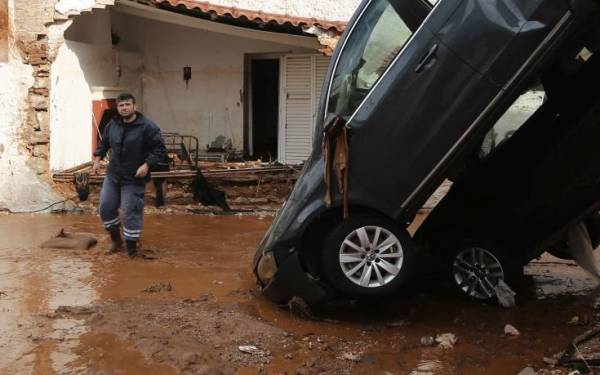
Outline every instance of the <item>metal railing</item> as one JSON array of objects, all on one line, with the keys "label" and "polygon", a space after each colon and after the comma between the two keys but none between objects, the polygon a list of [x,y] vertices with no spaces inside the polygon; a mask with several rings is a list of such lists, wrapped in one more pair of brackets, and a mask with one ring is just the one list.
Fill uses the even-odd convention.
[{"label": "metal railing", "polygon": [[171,132],[161,133],[168,153],[177,155],[179,162],[173,160],[171,164],[174,169],[179,169],[187,166],[195,168],[198,158],[199,146],[199,142],[197,137],[190,135],[182,135],[178,133]]}]

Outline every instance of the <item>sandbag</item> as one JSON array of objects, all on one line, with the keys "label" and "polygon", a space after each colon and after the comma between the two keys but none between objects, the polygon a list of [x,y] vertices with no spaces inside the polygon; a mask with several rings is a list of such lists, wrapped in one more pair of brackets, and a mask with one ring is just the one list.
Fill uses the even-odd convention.
[{"label": "sandbag", "polygon": [[87,250],[96,245],[98,240],[92,234],[88,233],[81,232],[67,233],[62,228],[59,233],[55,237],[48,240],[41,245],[42,248],[64,249],[83,250]]}]

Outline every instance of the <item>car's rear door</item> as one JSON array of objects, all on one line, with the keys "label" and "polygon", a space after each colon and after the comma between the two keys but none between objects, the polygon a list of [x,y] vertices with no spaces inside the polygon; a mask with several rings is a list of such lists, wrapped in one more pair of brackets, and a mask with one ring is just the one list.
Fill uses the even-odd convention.
[{"label": "car's rear door", "polygon": [[[478,34],[481,38],[473,38],[472,49],[484,47],[489,51],[499,48],[507,48],[506,38],[500,38],[496,22],[480,21],[476,30],[462,28],[472,6],[491,2],[484,0],[439,0],[436,5],[420,23],[418,28],[413,28],[423,2],[416,0],[372,0],[349,33],[337,57],[328,92],[327,116],[336,115],[346,118],[351,129],[349,191],[351,200],[374,208],[394,217],[401,217],[409,204],[415,206],[415,199],[423,199],[423,192],[433,189],[440,172],[457,149],[480,123],[481,115],[502,92],[502,84],[483,75],[492,71],[491,67],[504,74],[497,65],[489,64],[488,60],[499,61],[498,54],[476,54],[482,66],[489,66],[487,70],[479,69],[450,48],[464,35]],[[520,66],[509,65],[511,76]],[[486,11],[493,12],[497,8],[487,6]]]},{"label": "car's rear door", "polygon": [[[430,22],[441,22],[449,17],[452,7],[441,7],[442,0],[421,20],[417,19],[423,2],[417,0],[372,0],[346,39],[333,72],[326,114],[346,117],[351,128],[350,153],[350,176],[349,185],[350,199],[383,211],[393,217],[465,131],[468,126],[499,91],[498,87],[492,84],[460,59],[435,37],[434,33],[424,26]],[[451,0],[456,5],[460,2]]]}]

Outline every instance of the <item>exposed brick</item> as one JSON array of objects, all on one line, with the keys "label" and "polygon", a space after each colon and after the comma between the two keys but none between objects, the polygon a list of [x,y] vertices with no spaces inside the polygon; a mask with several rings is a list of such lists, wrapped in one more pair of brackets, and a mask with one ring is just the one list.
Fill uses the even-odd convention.
[{"label": "exposed brick", "polygon": [[34,65],[39,65],[44,64],[47,62],[47,58],[46,57],[42,58],[29,57],[28,62],[29,64]]},{"label": "exposed brick", "polygon": [[[64,32],[71,24],[73,20],[68,17],[80,14],[75,13],[67,17],[61,16],[55,11],[54,6],[58,0],[15,0],[13,7],[12,17],[13,23],[12,35],[14,39],[16,48],[23,62],[33,67],[34,84],[29,90],[29,107],[24,110],[28,111],[24,125],[21,129],[20,135],[30,155],[28,163],[38,174],[44,174],[48,172],[49,141],[49,95],[51,87],[51,83],[49,79],[51,64],[55,58],[59,48],[64,42]],[[95,0],[100,4],[113,5],[115,0]]]},{"label": "exposed brick", "polygon": [[39,145],[48,144],[50,140],[49,141],[49,136],[50,135],[45,132],[37,131],[30,133],[32,134],[30,137],[29,144],[32,145]]},{"label": "exposed brick", "polygon": [[49,88],[50,86],[50,82],[49,77],[43,77],[37,76],[34,82],[34,88]]},{"label": "exposed brick", "polygon": [[29,95],[29,100],[31,104],[32,107],[37,110],[46,109],[48,108],[48,97],[43,95],[32,93]]},{"label": "exposed brick", "polygon": [[[45,68],[34,67],[34,77],[49,77],[49,69]],[[35,68],[39,68],[40,69],[35,69]]]},{"label": "exposed brick", "polygon": [[37,110],[35,114],[37,124],[39,129],[42,131],[48,132],[49,130],[49,115],[48,111],[41,110]]},{"label": "exposed brick", "polygon": [[39,145],[34,145],[31,152],[34,157],[42,158],[47,159],[49,154],[49,146],[46,144],[37,144]]},{"label": "exposed brick", "polygon": [[[41,95],[46,97],[49,96],[49,88],[45,87],[41,88],[32,87],[30,91],[31,92],[34,94]],[[37,108],[36,106],[36,109],[40,109],[42,108]]]},{"label": "exposed brick", "polygon": [[41,130],[37,119],[35,115],[35,111],[29,110],[27,114],[27,120],[26,118],[27,127],[28,129],[33,130]]}]

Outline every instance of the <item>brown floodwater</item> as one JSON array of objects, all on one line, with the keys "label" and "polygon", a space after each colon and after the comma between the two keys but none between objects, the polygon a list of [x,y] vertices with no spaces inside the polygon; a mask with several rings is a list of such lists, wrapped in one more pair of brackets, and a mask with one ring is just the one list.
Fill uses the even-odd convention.
[{"label": "brown floodwater", "polygon": [[[597,297],[596,282],[571,263],[546,257],[527,267],[524,284],[517,297],[518,308],[508,309],[461,300],[428,278],[414,283],[410,289],[387,301],[349,307],[330,312],[320,321],[302,320],[254,293],[255,284],[250,265],[255,248],[273,219],[268,216],[146,216],[142,246],[155,260],[129,259],[122,255],[108,256],[104,254],[109,239],[100,226],[98,218],[90,215],[5,215],[0,218],[0,373],[13,374],[112,373],[132,374],[136,373],[167,374],[177,373],[176,368],[162,362],[158,364],[135,348],[133,341],[105,332],[97,332],[85,316],[56,313],[60,306],[81,307],[126,301],[140,307],[140,317],[148,306],[209,295],[215,305],[237,304],[245,314],[300,338],[315,335],[350,342],[364,342],[363,359],[352,365],[352,373],[504,374],[516,373],[526,366],[543,367],[543,358],[562,350],[571,339],[588,328],[580,323],[594,318],[596,313],[591,307]],[[90,232],[98,237],[100,243],[89,251],[41,249],[39,245],[56,234],[62,228],[71,232]],[[274,351],[272,359],[261,367],[270,373],[293,372],[311,357],[334,354],[316,351],[308,353],[300,352],[290,361]],[[453,349],[420,346],[420,338],[448,332],[455,334],[459,341]],[[160,282],[169,284],[172,289],[169,293],[144,293],[149,286]],[[519,337],[506,337],[503,332],[505,324],[511,324],[521,330]],[[256,367],[239,368],[239,373],[256,373]],[[568,324],[577,316],[580,324]],[[235,342],[236,332],[231,332],[231,342]],[[236,327],[243,333],[244,325]]]}]

